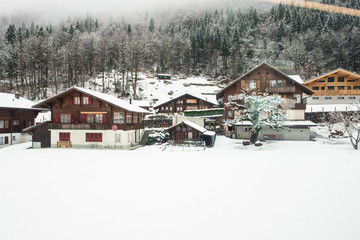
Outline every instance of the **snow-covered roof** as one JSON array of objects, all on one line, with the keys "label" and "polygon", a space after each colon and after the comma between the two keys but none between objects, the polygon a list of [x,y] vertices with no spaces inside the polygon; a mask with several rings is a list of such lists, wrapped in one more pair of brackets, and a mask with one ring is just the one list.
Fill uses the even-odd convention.
[{"label": "snow-covered roof", "polygon": [[304,84],[304,82],[300,76],[298,75],[288,75],[290,78],[301,84]]},{"label": "snow-covered roof", "polygon": [[212,136],[216,135],[216,133],[200,126],[193,122],[189,120],[183,120],[183,121],[173,126],[166,129],[166,130],[174,127],[181,124],[184,124],[191,127],[192,128],[196,130],[204,135]]},{"label": "snow-covered roof", "polygon": [[134,112],[149,114],[150,112],[144,109],[132,104],[128,103],[128,102],[111,95],[103,93],[98,92],[91,90],[75,86],[71,88],[48,99],[35,105],[36,106],[40,106],[46,102],[48,102],[48,101],[56,98],[60,95],[62,95],[73,90],[77,90],[78,91],[94,97],[102,100],[110,104],[121,108],[129,111]]},{"label": "snow-covered roof", "polygon": [[132,100],[132,104],[139,107],[150,107],[150,102],[146,100]]},{"label": "snow-covered roof", "polygon": [[19,97],[18,100],[15,96],[15,94],[4,93],[0,93],[0,108],[7,108],[24,109],[39,110],[41,111],[46,109],[32,108],[32,107],[35,103],[29,100],[22,97]]},{"label": "snow-covered roof", "polygon": [[210,103],[214,105],[217,105],[217,103],[212,101],[213,100],[208,100],[206,97],[195,94],[189,93],[184,93],[182,94],[167,100],[159,103],[154,106],[154,108],[158,108],[157,107],[167,103],[175,100],[185,95],[189,95],[191,96],[199,99]]},{"label": "snow-covered roof", "polygon": [[308,104],[307,103],[305,112],[307,113],[316,112],[326,112],[343,111],[353,111],[359,109],[357,105],[353,104]]},{"label": "snow-covered roof", "polygon": [[[312,122],[313,121],[305,120],[301,120],[299,121],[285,121],[283,122],[283,126],[316,126],[318,125]],[[252,126],[253,124],[249,121],[241,121],[243,122],[239,122],[233,125],[237,126]]]}]

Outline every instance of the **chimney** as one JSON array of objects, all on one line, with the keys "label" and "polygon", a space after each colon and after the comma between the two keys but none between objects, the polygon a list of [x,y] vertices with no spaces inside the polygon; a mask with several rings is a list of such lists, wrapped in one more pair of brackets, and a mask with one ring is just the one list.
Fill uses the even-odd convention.
[{"label": "chimney", "polygon": [[129,104],[132,104],[132,99],[130,97],[129,101]]},{"label": "chimney", "polygon": [[15,94],[15,98],[18,99],[20,99],[20,95],[17,91]]}]

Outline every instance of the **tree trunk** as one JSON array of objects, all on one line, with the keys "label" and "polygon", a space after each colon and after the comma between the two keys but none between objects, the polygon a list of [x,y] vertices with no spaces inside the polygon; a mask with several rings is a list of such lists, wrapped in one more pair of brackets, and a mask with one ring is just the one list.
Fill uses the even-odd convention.
[{"label": "tree trunk", "polygon": [[254,129],[252,132],[250,139],[250,142],[253,144],[257,141],[258,135],[261,129]]}]

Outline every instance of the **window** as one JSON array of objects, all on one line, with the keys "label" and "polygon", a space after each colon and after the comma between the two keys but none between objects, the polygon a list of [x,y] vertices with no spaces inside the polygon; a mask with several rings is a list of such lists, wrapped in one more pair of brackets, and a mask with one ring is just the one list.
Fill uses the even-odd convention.
[{"label": "window", "polygon": [[176,104],[183,104],[183,100],[178,100],[177,99]]},{"label": "window", "polygon": [[80,105],[80,97],[74,97],[74,104],[76,105]]},{"label": "window", "polygon": [[120,143],[121,141],[121,134],[115,134],[115,141],[116,143]]},{"label": "window", "polygon": [[60,122],[63,123],[70,123],[71,121],[71,114],[60,114]]},{"label": "window", "polygon": [[325,97],[325,100],[331,100],[333,98],[331,97]]},{"label": "window", "polygon": [[188,132],[188,139],[192,139],[193,138],[192,133],[193,132]]},{"label": "window", "polygon": [[166,110],[169,110],[168,106],[167,108],[166,106]]},{"label": "window", "polygon": [[312,87],[312,90],[319,90],[319,87]]},{"label": "window", "polygon": [[343,97],[337,97],[337,99],[341,100],[345,98]]},{"label": "window", "polygon": [[319,100],[319,97],[312,97],[312,100]]},{"label": "window", "polygon": [[19,120],[13,120],[13,124],[14,126],[19,125]]},{"label": "window", "polygon": [[132,123],[132,113],[127,113],[126,116],[126,123]]},{"label": "window", "polygon": [[277,85],[276,80],[270,80],[269,83],[270,86],[276,86]]},{"label": "window", "polygon": [[70,141],[70,133],[68,133],[60,132],[59,135],[59,141]]},{"label": "window", "polygon": [[355,82],[355,80],[347,80],[347,82]]},{"label": "window", "polygon": [[338,77],[338,82],[344,82],[344,77]]},{"label": "window", "polygon": [[334,77],[328,77],[328,82],[334,82]]},{"label": "window", "polygon": [[257,87],[256,84],[256,80],[245,80],[245,88],[248,89],[255,89]]},{"label": "window", "polygon": [[133,123],[138,123],[138,115],[139,114],[135,113],[133,115]]},{"label": "window", "polygon": [[347,99],[352,99],[353,100],[357,98],[353,96],[352,96],[351,96]]},{"label": "window", "polygon": [[88,105],[89,103],[89,97],[84,97],[82,98],[83,102],[84,105]]},{"label": "window", "polygon": [[318,83],[322,83],[326,81],[324,80],[319,80]]},{"label": "window", "polygon": [[325,87],[323,86],[322,85],[321,90],[325,90]]},{"label": "window", "polygon": [[283,86],[283,80],[278,80],[278,86]]},{"label": "window", "polygon": [[13,136],[13,141],[16,141],[16,136]]},{"label": "window", "polygon": [[2,120],[0,120],[0,128],[4,128],[4,121]]},{"label": "window", "polygon": [[169,110],[172,111],[172,107],[169,107]]},{"label": "window", "polygon": [[122,112],[114,112],[114,123],[124,123],[124,113]]},{"label": "window", "polygon": [[233,117],[233,112],[234,111],[230,110],[228,112],[228,117],[231,118]]},{"label": "window", "polygon": [[195,99],[188,99],[187,98],[186,103],[197,103],[197,100]]},{"label": "window", "polygon": [[177,111],[180,112],[184,111],[183,110],[183,107],[177,107]]},{"label": "window", "polygon": [[334,86],[328,86],[328,90],[334,90]]},{"label": "window", "polygon": [[348,85],[347,90],[351,90],[351,86],[349,86]]},{"label": "window", "polygon": [[86,142],[102,142],[102,133],[86,133]]},{"label": "window", "polygon": [[353,86],[353,90],[360,90],[360,86]]},{"label": "window", "polygon": [[103,119],[104,114],[96,114],[95,117],[95,123],[103,123],[104,117]]},{"label": "window", "polygon": [[296,103],[300,104],[302,101],[301,102],[302,98],[301,100],[301,95],[299,94],[294,94],[295,100],[296,98]]},{"label": "window", "polygon": [[86,117],[86,122],[89,123],[94,123],[95,119],[94,121],[94,114],[87,114]]},{"label": "window", "polygon": [[139,114],[139,123],[142,123],[143,119],[143,114]]},{"label": "window", "polygon": [[251,132],[252,128],[250,127],[245,127],[244,130],[246,132]]},{"label": "window", "polygon": [[187,110],[196,110],[199,109],[195,106],[189,106],[188,105]]},{"label": "window", "polygon": [[0,137],[0,145],[4,144],[4,137]]},{"label": "window", "polygon": [[343,86],[338,86],[338,88],[337,86],[338,90],[344,90],[346,88]]}]

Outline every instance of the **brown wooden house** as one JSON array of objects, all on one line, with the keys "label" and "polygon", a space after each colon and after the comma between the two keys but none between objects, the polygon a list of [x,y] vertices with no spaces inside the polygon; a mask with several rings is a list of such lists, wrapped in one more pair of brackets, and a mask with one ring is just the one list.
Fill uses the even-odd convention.
[{"label": "brown wooden house", "polygon": [[[232,112],[232,105],[225,105],[229,102],[228,95],[241,94],[245,90],[252,91],[266,92],[270,94],[278,94],[283,98],[283,102],[279,107],[285,110],[287,119],[291,121],[305,121],[305,113],[306,105],[303,99],[303,95],[312,95],[314,92],[303,84],[300,77],[287,75],[274,67],[266,63],[262,63],[240,77],[217,93],[217,99],[223,99],[225,104],[224,113],[224,120],[231,120],[239,118],[240,112]],[[239,124],[225,128],[227,135],[237,136],[246,135],[237,131],[240,131]],[[274,139],[288,139],[284,136],[282,137],[277,137]],[[308,140],[309,136],[305,136],[303,140]]]},{"label": "brown wooden house", "polygon": [[186,110],[197,110],[204,109],[217,108],[216,103],[207,100],[206,98],[187,93],[180,96],[174,98],[170,100],[163,102],[160,103],[154,106],[154,108],[157,112],[158,113],[171,114],[175,114],[176,113],[181,114]]},{"label": "brown wooden house", "polygon": [[51,110],[51,121],[48,125],[51,135],[51,147],[63,147],[61,146],[83,148],[90,147],[113,148],[127,148],[139,142],[144,128],[144,122],[143,124],[144,115],[150,113],[146,110],[133,105],[128,102],[107,94],[101,93],[78,87],[73,87],[65,91],[35,105],[35,107],[45,107]]},{"label": "brown wooden house", "polygon": [[22,97],[18,94],[0,93],[0,148],[9,145],[31,141],[31,136],[27,134],[22,133],[23,129],[34,125],[35,119],[39,112],[46,110],[44,109],[36,108],[32,108],[33,102]]},{"label": "brown wooden house", "polygon": [[185,120],[165,130],[167,132],[170,134],[170,139],[176,143],[177,144],[182,144],[186,141],[202,141],[208,146],[213,146],[215,141],[215,132],[206,129],[188,120]]}]

